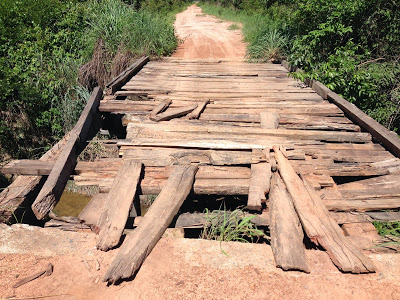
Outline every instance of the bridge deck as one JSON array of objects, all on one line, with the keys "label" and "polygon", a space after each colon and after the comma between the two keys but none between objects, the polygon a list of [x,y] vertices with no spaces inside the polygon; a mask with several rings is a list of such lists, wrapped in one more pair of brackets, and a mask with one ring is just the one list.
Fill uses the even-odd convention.
[{"label": "bridge deck", "polygon": [[[352,123],[337,106],[321,98],[314,90],[287,76],[288,72],[282,65],[218,61],[186,61],[169,59],[149,63],[117,92],[100,103],[100,111],[125,115],[122,122],[128,127],[126,139],[118,142],[121,157],[139,159],[148,167],[158,167],[163,171],[165,166],[184,163],[199,163],[203,165],[224,166],[226,171],[232,166],[240,167],[244,178],[235,173],[207,182],[205,178],[196,180],[194,192],[248,195],[250,175],[249,168],[251,164],[268,160],[258,149],[270,149],[274,145],[283,145],[287,157],[299,173],[314,175],[308,176],[330,210],[351,210],[366,211],[400,207],[400,175],[396,175],[400,165],[399,160],[379,144],[374,142],[370,134],[362,131],[359,126]],[[157,123],[149,120],[149,114],[155,107],[167,99],[172,101],[166,111],[210,100],[198,119],[190,120],[183,117]],[[272,112],[279,114],[279,125],[277,129],[261,129],[260,112]],[[166,179],[164,178],[151,188],[143,182],[145,192],[153,193],[159,190]],[[101,182],[106,191],[111,180]],[[87,181],[89,176],[80,176]]]}]

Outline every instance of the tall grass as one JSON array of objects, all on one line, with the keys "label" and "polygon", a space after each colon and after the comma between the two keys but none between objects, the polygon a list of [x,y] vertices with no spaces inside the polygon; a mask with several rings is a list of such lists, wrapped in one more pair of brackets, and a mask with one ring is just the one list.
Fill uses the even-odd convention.
[{"label": "tall grass", "polygon": [[93,53],[96,42],[101,38],[105,43],[106,50],[112,55],[115,55],[120,48],[126,50],[136,55],[147,55],[158,56],[171,54],[177,45],[177,39],[174,34],[174,29],[171,22],[158,14],[147,10],[136,10],[132,7],[118,0],[93,1],[89,8],[88,21],[89,27],[87,33],[87,39],[86,43],[89,56]]}]

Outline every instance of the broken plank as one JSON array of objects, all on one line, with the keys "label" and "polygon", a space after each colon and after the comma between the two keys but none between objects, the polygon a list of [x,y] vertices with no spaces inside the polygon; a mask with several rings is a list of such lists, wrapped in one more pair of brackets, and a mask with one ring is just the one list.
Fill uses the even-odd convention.
[{"label": "broken plank", "polygon": [[126,238],[120,250],[102,280],[114,283],[120,279],[128,278],[134,275],[156,244],[179,210],[182,204],[191,191],[197,167],[180,165],[175,167],[174,173],[170,176],[166,184],[159,195],[151,206],[134,232]]},{"label": "broken plank", "polygon": [[249,191],[247,206],[248,209],[253,210],[261,210],[262,206],[262,202],[267,201],[265,196],[269,191],[270,187],[271,171],[271,163],[257,163],[251,165],[251,173]]},{"label": "broken plank", "polygon": [[312,242],[323,247],[327,252],[334,264],[343,272],[360,273],[364,273],[375,272],[375,268],[371,261],[366,257],[344,236],[342,231],[335,221],[331,218],[328,211],[315,191],[306,180],[301,180],[289,162],[283,155],[277,146],[274,146],[275,156],[281,176],[293,200],[294,206],[306,233]]},{"label": "broken plank", "polygon": [[273,175],[271,185],[271,191],[269,196],[270,202],[269,213],[270,211],[270,225],[271,245],[273,252],[276,266],[281,268],[284,270],[300,270],[309,273],[310,271],[307,262],[307,260],[303,243],[303,230],[298,217],[293,206],[292,200],[282,180],[276,171]]},{"label": "broken plank", "polygon": [[199,105],[195,104],[194,104],[192,105],[176,108],[171,108],[165,111],[154,116],[150,114],[150,120],[157,122],[170,120],[171,119],[183,116],[193,111]]},{"label": "broken plank", "polygon": [[166,99],[168,100],[163,101],[156,106],[154,108],[151,112],[150,115],[150,117],[153,117],[162,112],[170,105],[172,101],[170,99]]},{"label": "broken plank", "polygon": [[118,245],[131,209],[134,200],[142,169],[142,165],[139,161],[131,160],[126,160],[120,168],[116,176],[112,185],[97,225],[99,229],[99,235],[97,239],[97,248],[101,250],[106,251]]},{"label": "broken plank", "polygon": [[187,119],[198,119],[201,113],[202,113],[206,106],[210,101],[210,99],[208,99],[198,104],[197,108],[195,109],[187,115],[184,117]]},{"label": "broken plank", "polygon": [[86,140],[87,140],[89,131],[103,93],[100,87],[96,87],[88,101],[75,127],[71,130],[69,138],[46,181],[33,204],[32,205],[32,209],[37,219],[43,219],[54,207],[59,200],[71,173],[75,165],[77,156],[79,155],[79,149]]}]

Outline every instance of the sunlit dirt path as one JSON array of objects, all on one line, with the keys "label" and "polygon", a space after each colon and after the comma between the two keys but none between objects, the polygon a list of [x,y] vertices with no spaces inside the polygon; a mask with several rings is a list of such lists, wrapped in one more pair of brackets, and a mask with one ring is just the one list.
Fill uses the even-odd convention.
[{"label": "sunlit dirt path", "polygon": [[228,22],[221,22],[221,20],[213,16],[203,14],[202,9],[194,4],[184,11],[176,16],[175,27],[176,33],[179,39],[183,40],[183,43],[179,45],[177,51],[171,56],[175,58],[192,59],[215,59],[217,58],[235,60],[243,60],[246,52],[246,45],[243,41],[243,37],[240,30],[227,30],[232,23]]}]

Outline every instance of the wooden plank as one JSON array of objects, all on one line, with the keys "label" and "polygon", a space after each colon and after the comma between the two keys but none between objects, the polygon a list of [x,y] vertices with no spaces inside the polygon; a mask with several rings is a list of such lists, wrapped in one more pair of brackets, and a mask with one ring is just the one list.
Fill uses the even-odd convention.
[{"label": "wooden plank", "polygon": [[179,210],[182,204],[192,189],[195,174],[197,170],[197,166],[187,166],[181,165],[175,167],[175,170],[168,180],[162,191],[151,206],[134,232],[126,238],[119,252],[104,276],[102,280],[114,283],[119,279],[128,278],[134,275],[156,244]]},{"label": "wooden plank", "polygon": [[171,119],[183,116],[193,111],[198,105],[196,104],[195,104],[187,106],[173,109],[171,108],[165,111],[154,116],[150,115],[150,120],[157,122],[171,120]]},{"label": "wooden plank", "polygon": [[251,128],[226,125],[194,125],[190,122],[182,121],[178,123],[170,123],[166,122],[161,124],[147,123],[130,123],[127,128],[128,132],[131,129],[136,130],[140,129],[157,132],[163,132],[164,134],[173,133],[192,133],[201,134],[205,136],[208,134],[217,134],[223,137],[228,137],[232,135],[261,138],[266,136],[271,137],[279,137],[283,139],[300,140],[312,140],[338,142],[353,142],[362,143],[371,141],[371,137],[368,133],[356,132],[341,132],[296,130],[276,129]]},{"label": "wooden plank", "polygon": [[136,61],[127,69],[121,73],[110,82],[106,85],[107,92],[110,94],[113,94],[119,89],[133,76],[140,71],[143,67],[149,60],[148,56],[143,56]]},{"label": "wooden plank", "polygon": [[170,105],[172,101],[170,99],[166,99],[168,100],[163,101],[156,106],[154,108],[151,112],[150,114],[150,118],[153,117],[162,112]]},{"label": "wooden plank", "polygon": [[99,229],[99,235],[97,239],[97,248],[101,250],[106,251],[118,245],[131,209],[135,196],[142,168],[142,164],[138,161],[132,160],[126,160],[120,168],[116,176],[112,185],[102,212],[97,225]]},{"label": "wooden plank", "polygon": [[270,225],[271,245],[273,252],[276,266],[281,268],[284,270],[299,270],[310,273],[303,243],[303,230],[298,217],[293,206],[292,200],[282,180],[276,171],[272,176],[271,191],[269,196],[270,202]]},{"label": "wooden plank", "polygon": [[249,191],[247,206],[248,209],[253,210],[262,210],[262,202],[267,201],[265,196],[269,191],[270,187],[271,171],[271,163],[258,163],[251,165],[251,173]]},{"label": "wooden plank", "polygon": [[347,117],[359,125],[367,131],[371,133],[373,137],[380,141],[388,150],[398,157],[400,157],[400,139],[396,133],[390,131],[382,125],[356,107],[355,105],[347,101],[335,93],[331,92],[328,95],[328,99],[335,103],[338,107],[344,111]]},{"label": "wooden plank", "polygon": [[85,207],[81,212],[78,217],[78,219],[85,223],[87,225],[92,226],[96,226],[98,222],[108,197],[108,194],[104,193],[99,193],[95,195],[94,195],[87,205]]},{"label": "wooden plank", "polygon": [[184,118],[191,119],[198,119],[201,113],[202,113],[206,106],[210,101],[210,99],[208,99],[198,104],[197,108],[192,111],[192,112],[185,116],[187,117]]},{"label": "wooden plank", "polygon": [[71,131],[70,136],[45,183],[32,205],[32,209],[37,219],[43,219],[53,208],[59,200],[76,162],[76,159],[79,154],[79,150],[78,148],[82,146],[82,141],[85,142],[100,101],[102,95],[102,91],[100,87],[96,87],[88,101],[76,125]]},{"label": "wooden plank", "polygon": [[343,272],[360,273],[364,273],[375,272],[375,268],[371,261],[366,257],[346,238],[338,225],[330,216],[328,211],[315,191],[305,180],[300,179],[289,162],[283,155],[276,145],[274,149],[279,171],[286,186],[293,200],[294,205],[304,229],[311,241],[323,247],[327,252],[334,264]]},{"label": "wooden plank", "polygon": [[260,118],[261,128],[265,128],[266,129],[271,128],[269,129],[274,129],[278,128],[279,124],[279,118],[280,120],[279,114],[275,113],[276,112],[265,111],[261,111],[260,114]]}]

